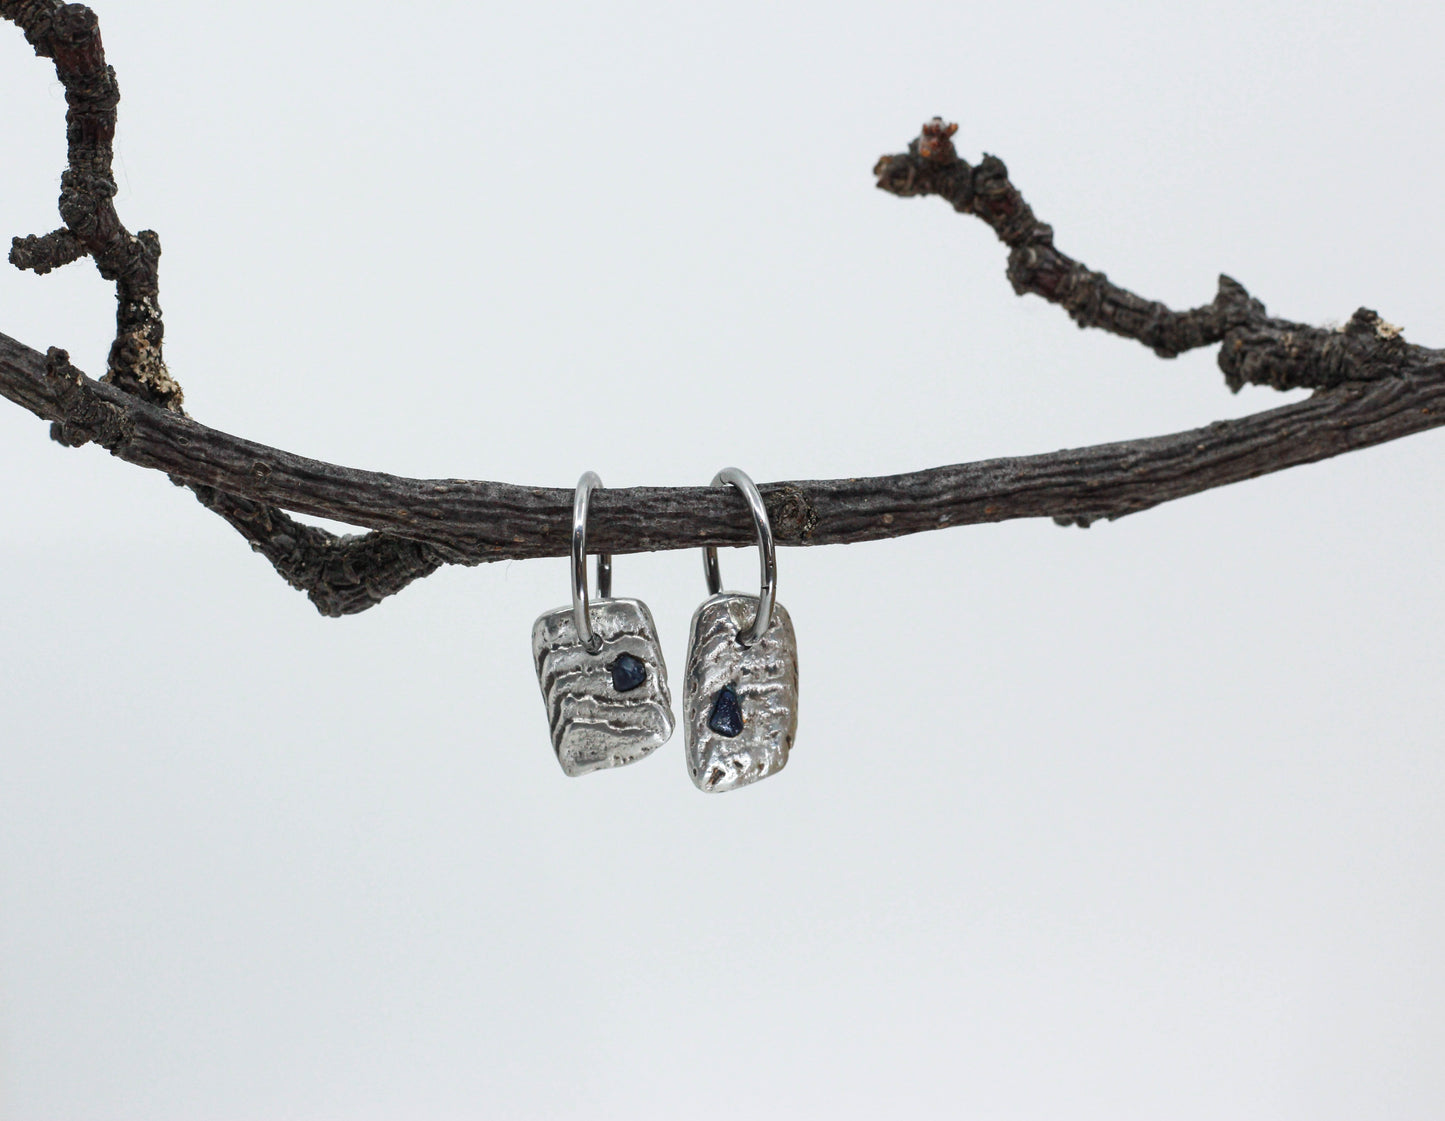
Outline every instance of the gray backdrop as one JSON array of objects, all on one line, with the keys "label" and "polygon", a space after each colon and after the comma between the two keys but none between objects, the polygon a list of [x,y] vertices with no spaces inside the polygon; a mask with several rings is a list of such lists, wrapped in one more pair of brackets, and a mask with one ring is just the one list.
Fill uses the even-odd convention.
[{"label": "gray backdrop", "polygon": [[[553,760],[528,650],[531,619],[568,597],[564,560],[445,571],[361,617],[322,620],[225,526],[161,476],[48,442],[45,424],[1,407],[0,1115],[21,1119],[788,1117],[1437,1119],[1445,1109],[1441,689],[1444,444],[1439,431],[1080,531],[1036,522],[958,529],[893,542],[782,553],[780,587],[802,647],[801,724],[793,762],[780,778],[719,798],[693,791],[676,741],[634,768],[568,781]],[[962,153],[997,152],[1065,250],[1142,293],[1184,307],[1208,300],[1223,269],[1288,318],[1340,322],[1365,303],[1425,344],[1445,344],[1441,35],[1437,6],[1350,3],[1054,4],[275,3],[181,5],[132,0],[98,9],[124,94],[117,161],[124,221],[161,232],[169,362],[201,421],[311,456],[393,472],[569,486],[589,466],[612,485],[701,483],[730,462],[765,480],[877,473],[1173,431],[1282,403],[1265,389],[1229,396],[1209,352],[1165,362],[1008,289],[1003,249],[979,221],[874,191],[869,168],[937,112],[959,121]],[[0,26],[0,233],[53,228],[65,107],[51,67]],[[114,316],[111,288],[84,262],[44,279],[0,269],[0,330],[100,374]],[[696,553],[617,558],[617,590],[651,604],[675,674],[703,580]],[[748,589],[755,560],[725,552],[727,582]]]}]

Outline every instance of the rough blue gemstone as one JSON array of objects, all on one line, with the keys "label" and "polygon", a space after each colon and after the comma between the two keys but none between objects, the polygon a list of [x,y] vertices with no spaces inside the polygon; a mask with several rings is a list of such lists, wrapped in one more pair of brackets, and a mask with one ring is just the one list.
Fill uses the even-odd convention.
[{"label": "rough blue gemstone", "polygon": [[731,738],[739,735],[743,729],[743,718],[737,694],[731,686],[725,686],[717,695],[708,722],[708,728],[720,735]]},{"label": "rough blue gemstone", "polygon": [[646,679],[646,667],[644,662],[632,655],[623,652],[609,667],[614,688],[619,693],[627,692],[642,685]]}]

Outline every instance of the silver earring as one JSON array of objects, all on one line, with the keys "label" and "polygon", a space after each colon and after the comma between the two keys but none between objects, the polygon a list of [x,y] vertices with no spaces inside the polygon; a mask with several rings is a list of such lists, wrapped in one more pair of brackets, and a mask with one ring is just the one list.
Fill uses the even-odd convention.
[{"label": "silver earring", "polygon": [[588,470],[580,479],[575,493],[571,545],[572,605],[539,616],[533,628],[533,655],[548,715],[554,750],[565,774],[573,776],[639,761],[670,738],[674,724],[664,662],[651,613],[639,599],[611,599],[611,556],[599,553],[597,563],[598,601],[589,604],[586,562],[586,526],[591,491],[602,486],[597,474]]},{"label": "silver earring", "polygon": [[722,593],[716,548],[704,549],[704,565],[709,597],[697,610],[692,621],[685,681],[684,712],[687,763],[692,781],[700,790],[712,792],[734,789],[771,775],[785,767],[796,731],[798,688],[796,639],[787,611],[775,601],[777,555],[765,506],[755,483],[738,468],[725,468],[714,477],[711,485],[730,484],[742,492],[756,525],[760,557],[761,589],[759,596]]}]

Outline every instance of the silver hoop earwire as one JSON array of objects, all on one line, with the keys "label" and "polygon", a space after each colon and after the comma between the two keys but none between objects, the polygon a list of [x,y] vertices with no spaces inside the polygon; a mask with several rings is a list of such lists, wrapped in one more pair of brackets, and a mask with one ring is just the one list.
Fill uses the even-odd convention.
[{"label": "silver hoop earwire", "polygon": [[[744,634],[739,633],[738,640],[743,646],[751,646],[759,641],[770,625],[775,598],[777,575],[775,546],[766,508],[758,488],[746,473],[736,467],[728,467],[718,472],[710,485],[731,484],[741,492],[747,504],[757,531],[759,552],[761,585],[758,611],[751,629]],[[721,580],[716,547],[707,545],[704,549],[704,567],[709,595],[717,595],[721,589]]]},{"label": "silver hoop earwire", "polygon": [[[591,491],[602,487],[600,477],[590,469],[579,478],[574,498],[571,555],[573,594],[573,617],[579,640],[588,653],[596,655],[603,647],[602,639],[595,635],[590,625],[588,587],[586,567],[586,529]],[[604,599],[611,598],[612,582],[611,554],[601,553],[597,557],[597,575],[598,597]]]}]

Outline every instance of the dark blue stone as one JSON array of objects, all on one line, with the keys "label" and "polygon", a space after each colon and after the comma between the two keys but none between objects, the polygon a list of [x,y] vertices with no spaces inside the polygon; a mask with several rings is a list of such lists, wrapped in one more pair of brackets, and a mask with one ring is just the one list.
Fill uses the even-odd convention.
[{"label": "dark blue stone", "polygon": [[646,679],[646,667],[644,662],[632,655],[623,652],[609,667],[614,688],[619,693],[627,692],[642,685]]},{"label": "dark blue stone", "polygon": [[740,734],[743,729],[743,718],[738,698],[732,686],[725,686],[717,694],[708,723],[709,729],[725,737],[732,738]]}]

